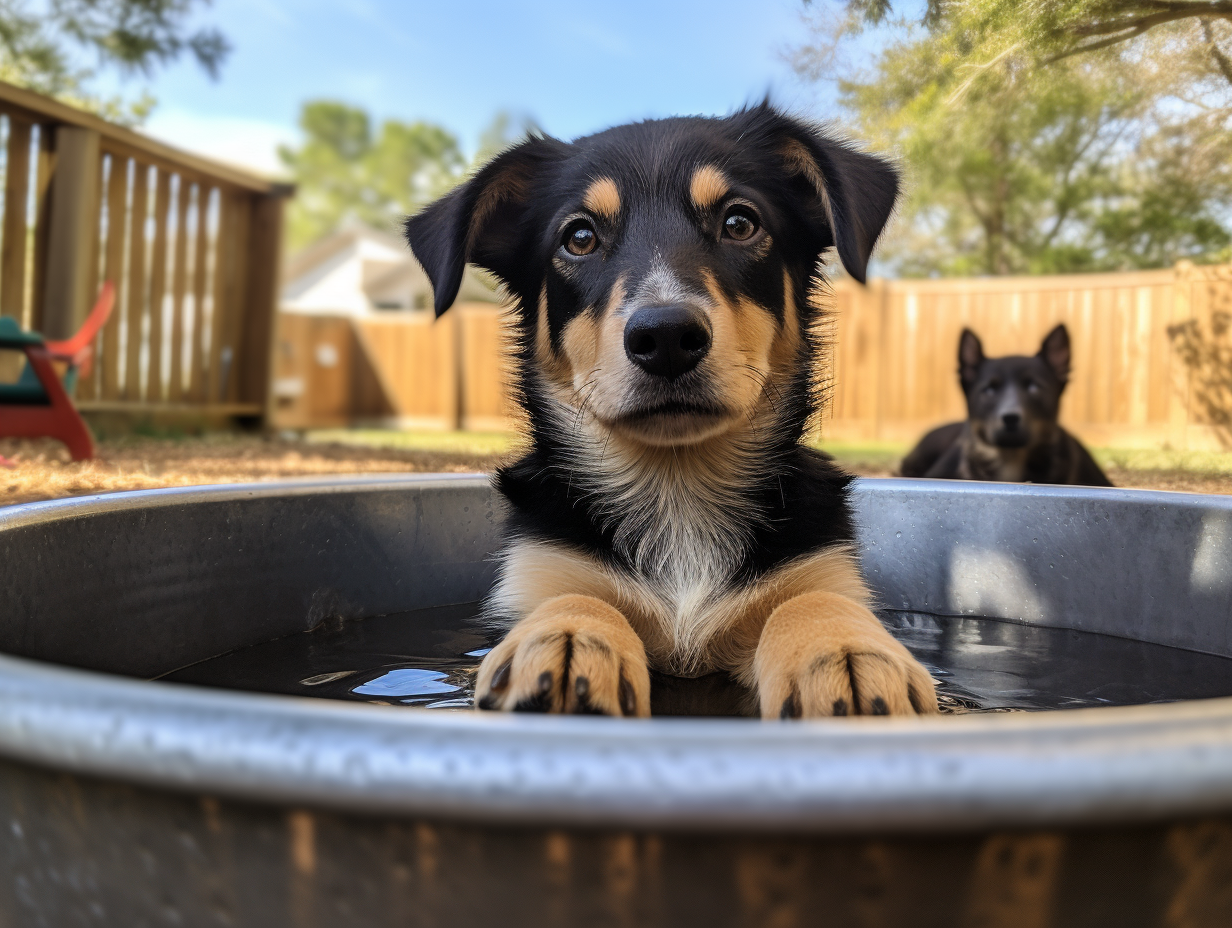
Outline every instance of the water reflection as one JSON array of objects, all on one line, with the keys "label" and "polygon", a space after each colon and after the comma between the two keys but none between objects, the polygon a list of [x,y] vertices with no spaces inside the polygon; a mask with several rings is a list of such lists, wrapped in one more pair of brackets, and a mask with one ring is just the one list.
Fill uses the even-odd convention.
[{"label": "water reflection", "polygon": [[[1091,633],[1042,628],[976,617],[944,617],[921,613],[887,612],[882,618],[890,629],[933,673],[944,709],[950,712],[1033,710],[1148,703],[1232,695],[1232,660]],[[232,652],[165,676],[166,680],[245,690],[440,709],[457,709],[470,707],[479,663],[499,637],[476,622],[476,604],[462,604],[330,625]],[[753,696],[720,673],[689,681],[655,674],[652,680],[652,711],[659,715],[749,715],[756,709]]]}]

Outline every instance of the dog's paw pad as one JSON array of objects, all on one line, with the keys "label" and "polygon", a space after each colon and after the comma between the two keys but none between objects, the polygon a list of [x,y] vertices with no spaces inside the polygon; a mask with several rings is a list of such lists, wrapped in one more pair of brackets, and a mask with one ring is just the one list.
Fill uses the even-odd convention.
[{"label": "dog's paw pad", "polygon": [[756,660],[762,717],[786,720],[835,716],[894,716],[936,713],[935,689],[930,676],[903,645],[886,632],[871,613],[841,599],[828,595],[805,601],[799,609],[775,613],[763,634]]}]

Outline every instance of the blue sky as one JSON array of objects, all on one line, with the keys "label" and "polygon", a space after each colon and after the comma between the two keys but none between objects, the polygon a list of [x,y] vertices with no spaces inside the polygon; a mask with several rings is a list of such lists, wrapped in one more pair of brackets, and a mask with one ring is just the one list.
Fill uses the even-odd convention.
[{"label": "blue sky", "polygon": [[625,0],[619,3],[397,2],[390,0],[218,0],[201,15],[228,35],[235,48],[216,83],[187,59],[144,79],[105,76],[99,87],[134,94],[147,87],[160,102],[146,131],[184,147],[267,170],[276,167],[276,144],[294,140],[296,115],[303,100],[326,97],[360,104],[379,118],[424,119],[449,127],[469,150],[498,109],[528,114],[553,135],[572,137],[632,119],[681,113],[721,114],[770,90],[776,100],[797,111],[825,118],[833,114],[829,87],[798,80],[785,57],[806,35],[800,0]]}]

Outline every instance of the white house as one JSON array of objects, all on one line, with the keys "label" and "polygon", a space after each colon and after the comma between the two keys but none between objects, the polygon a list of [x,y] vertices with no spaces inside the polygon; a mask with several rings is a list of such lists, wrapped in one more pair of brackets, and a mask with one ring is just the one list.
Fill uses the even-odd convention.
[{"label": "white house", "polygon": [[[393,236],[358,223],[350,223],[291,257],[286,266],[281,302],[281,309],[295,313],[364,316],[385,312],[426,310],[432,306],[432,286],[405,244]],[[499,302],[494,288],[480,273],[468,267],[457,300],[464,302]]]}]

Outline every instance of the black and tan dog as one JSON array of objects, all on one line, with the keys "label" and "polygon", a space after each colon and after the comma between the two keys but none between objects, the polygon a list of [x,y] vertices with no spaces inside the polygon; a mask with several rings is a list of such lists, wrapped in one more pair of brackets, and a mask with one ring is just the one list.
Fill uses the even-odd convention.
[{"label": "black and tan dog", "polygon": [[570,143],[535,137],[501,154],[467,183],[406,222],[407,239],[434,286],[437,314],[451,306],[468,260],[502,279],[515,310],[519,398],[531,425],[526,456],[497,472],[496,484],[510,506],[499,579],[486,607],[510,632],[486,657],[477,676],[477,705],[484,709],[644,716],[650,714],[649,667],[683,677],[723,670],[756,691],[763,717],[935,713],[934,685],[926,672],[875,618],[855,557],[848,475],[800,441],[818,402],[820,254],[833,245],[848,271],[859,279],[897,196],[897,176],[891,167],[763,104],[724,119],[678,118],[619,127]]},{"label": "black and tan dog", "polygon": [[944,425],[928,433],[903,461],[899,471],[903,476],[1101,486],[1113,486],[1086,449],[1058,424],[1060,399],[1070,375],[1071,349],[1067,328],[1060,323],[1047,336],[1034,357],[1016,356],[986,359],[980,340],[970,329],[963,329],[959,346],[959,379],[968,405],[968,420]]}]

